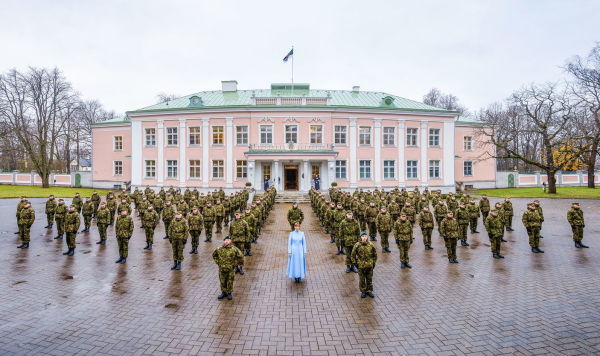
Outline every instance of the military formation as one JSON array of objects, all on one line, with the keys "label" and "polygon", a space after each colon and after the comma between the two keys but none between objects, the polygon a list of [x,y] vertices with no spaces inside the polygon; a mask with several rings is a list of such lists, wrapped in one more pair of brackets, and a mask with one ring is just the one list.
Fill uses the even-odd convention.
[{"label": "military formation", "polygon": [[[164,239],[168,239],[171,245],[173,260],[172,270],[181,270],[188,238],[191,238],[191,249],[188,254],[198,254],[201,232],[205,232],[205,242],[212,243],[213,233],[220,234],[224,227],[229,227],[229,233],[223,245],[214,251],[213,258],[218,266],[222,292],[218,299],[232,299],[233,278],[236,273],[243,275],[244,256],[251,256],[252,244],[257,242],[267,218],[274,205],[276,193],[275,188],[271,188],[261,196],[255,195],[249,205],[249,192],[244,190],[228,195],[222,190],[216,190],[207,194],[201,193],[196,189],[187,189],[183,191],[171,187],[166,191],[163,187],[157,192],[149,187],[142,190],[136,188],[131,194],[124,190],[117,192],[109,192],[104,200],[96,191],[89,197],[82,198],[77,192],[72,200],[71,205],[67,205],[63,199],[56,199],[52,194],[44,205],[47,221],[45,228],[50,229],[56,226],[57,234],[54,239],[60,240],[65,238],[68,250],[63,255],[74,256],[77,243],[77,233],[89,233],[93,223],[96,222],[99,239],[96,244],[107,245],[107,229],[113,225],[120,258],[115,263],[125,264],[128,258],[129,242],[136,227],[144,230],[146,245],[143,250],[151,251],[153,248],[156,228],[162,221],[165,233]],[[26,197],[21,197],[17,207],[16,216],[19,236],[21,243],[17,248],[28,249],[30,244],[30,229],[35,220],[35,211]],[[139,219],[139,225],[136,224],[135,214]]]},{"label": "military formation", "polygon": [[[490,240],[491,254],[494,259],[503,259],[501,252],[505,231],[515,231],[512,227],[514,212],[510,198],[506,198],[492,207],[488,198],[484,195],[477,200],[466,194],[442,194],[438,191],[431,192],[426,188],[421,192],[417,187],[410,191],[396,188],[388,192],[377,189],[370,191],[356,190],[352,193],[336,188],[331,188],[328,195],[313,189],[309,193],[312,208],[325,231],[336,246],[336,255],[345,255],[346,273],[354,272],[361,274],[360,281],[361,297],[372,296],[372,270],[362,273],[360,266],[375,266],[377,255],[374,242],[381,238],[381,253],[390,253],[389,242],[390,234],[394,237],[399,253],[401,269],[411,269],[409,251],[415,239],[413,230],[417,224],[421,232],[424,251],[432,250],[432,234],[436,226],[445,246],[449,264],[459,263],[456,252],[459,241],[462,248],[470,246],[468,240],[469,234],[479,234],[478,228],[480,217]],[[522,217],[522,222],[526,228],[532,253],[544,253],[540,248],[541,231],[544,220],[543,210],[539,201],[535,200],[529,204]],[[583,212],[578,202],[573,204],[567,215],[567,219],[572,228],[575,248],[589,248],[582,243],[584,224]],[[360,253],[354,253],[360,247]]]}]

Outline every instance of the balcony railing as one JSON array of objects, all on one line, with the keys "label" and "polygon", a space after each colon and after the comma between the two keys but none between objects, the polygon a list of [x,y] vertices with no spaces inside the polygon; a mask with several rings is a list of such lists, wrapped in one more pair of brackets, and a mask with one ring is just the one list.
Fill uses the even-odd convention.
[{"label": "balcony railing", "polygon": [[290,143],[283,145],[276,145],[254,144],[249,145],[249,149],[248,153],[316,153],[338,153],[334,150],[334,146],[331,144],[303,144]]}]

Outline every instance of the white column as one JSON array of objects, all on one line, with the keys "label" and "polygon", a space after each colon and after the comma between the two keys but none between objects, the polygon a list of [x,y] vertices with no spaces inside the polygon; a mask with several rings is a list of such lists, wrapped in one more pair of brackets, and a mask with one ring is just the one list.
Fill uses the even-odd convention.
[{"label": "white column", "polygon": [[226,120],[225,140],[226,144],[226,155],[225,166],[226,188],[233,188],[233,174],[234,170],[233,149],[233,118],[229,117]]},{"label": "white column", "polygon": [[454,164],[455,150],[455,125],[454,121],[449,121],[444,123],[442,135],[443,135],[443,161],[442,166],[443,170],[442,174],[443,174],[444,185],[451,187],[451,190],[454,191],[455,179],[455,168]]},{"label": "white column", "polygon": [[164,184],[164,167],[165,163],[164,156],[164,120],[158,120],[157,125],[157,132],[156,130],[157,138],[156,142],[157,146],[157,158],[156,165],[157,185],[161,188]]},{"label": "white column", "polygon": [[428,179],[427,161],[428,139],[428,124],[426,121],[422,121],[421,126],[420,159],[421,164],[420,171],[421,183],[426,186]]},{"label": "white column", "polygon": [[209,158],[209,149],[210,145],[209,138],[209,118],[204,118],[202,126],[202,153],[203,153],[201,166],[202,168],[202,186],[207,189],[209,185],[209,169],[210,165]]},{"label": "white column", "polygon": [[187,167],[186,154],[187,138],[188,140],[186,129],[186,119],[179,119],[179,130],[180,135],[179,144],[179,187],[183,188],[186,184],[186,169]]},{"label": "white column", "polygon": [[279,173],[279,160],[274,160],[273,163],[272,172],[272,176],[273,184],[278,191],[280,190],[280,186],[279,181],[280,180]]},{"label": "white column", "polygon": [[142,178],[142,122],[137,120],[132,120],[131,127],[132,127],[131,152],[131,182],[132,186],[140,186]]},{"label": "white column", "polygon": [[373,168],[374,168],[374,181],[376,188],[381,188],[382,164],[381,159],[382,130],[381,125],[381,119],[374,119],[374,155],[375,155]]},{"label": "white column", "polygon": [[335,179],[335,160],[333,159],[329,159],[324,167],[327,168],[323,171],[326,173],[322,175],[321,184],[321,190],[327,190],[330,188],[331,184]]},{"label": "white column", "polygon": [[247,181],[251,183],[253,187],[257,187],[255,185],[255,160],[248,160],[247,163]]},{"label": "white column", "polygon": [[398,125],[398,134],[396,135],[398,147],[398,156],[397,171],[398,183],[399,187],[405,187],[405,178],[406,174],[405,163],[405,139],[406,135],[405,130],[405,121],[400,121]]},{"label": "white column", "polygon": [[306,192],[311,188],[311,176],[309,168],[309,164],[308,160],[303,160],[303,168],[302,170],[304,177],[301,181],[301,191]]},{"label": "white column", "polygon": [[350,186],[352,188],[357,188],[357,148],[358,144],[357,135],[357,118],[350,118],[349,135],[349,147],[350,155],[348,165],[349,170]]}]

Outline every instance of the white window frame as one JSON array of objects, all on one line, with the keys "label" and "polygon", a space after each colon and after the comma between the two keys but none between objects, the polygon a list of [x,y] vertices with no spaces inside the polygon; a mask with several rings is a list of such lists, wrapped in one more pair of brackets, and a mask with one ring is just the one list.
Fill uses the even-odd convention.
[{"label": "white window frame", "polygon": [[[372,178],[372,169],[373,165],[372,164],[372,160],[359,160],[359,179],[362,180],[371,180]],[[363,162],[367,163],[368,161],[368,165],[363,166]]]},{"label": "white window frame", "polygon": [[[323,125],[319,124],[312,124],[310,125],[309,126],[309,141],[311,145],[323,145],[324,139],[324,134]],[[315,138],[320,138],[320,139],[318,143],[316,139],[314,143],[313,140],[313,134],[315,135]],[[312,129],[313,127],[318,129],[317,130],[317,131],[313,133]]]},{"label": "white window frame", "polygon": [[[442,177],[442,171],[441,169],[442,165],[441,160],[435,159],[437,160],[429,160],[428,169],[428,175],[429,179],[441,179]],[[432,175],[433,172],[435,172],[435,168],[437,168],[437,177],[436,175]],[[435,162],[437,162],[437,166],[432,165]],[[432,169],[434,170],[432,173]]]},{"label": "white window frame", "polygon": [[[474,143],[473,136],[469,135],[467,136],[463,136],[463,151],[468,152],[470,152],[474,150]],[[469,147],[467,147],[467,142],[469,145]],[[467,140],[468,139],[470,140]]]},{"label": "white window frame", "polygon": [[[287,138],[288,134],[287,128],[290,127],[294,127],[296,128],[295,135],[296,138],[294,144],[298,144],[299,142],[299,125],[297,124],[284,124],[283,127],[284,140],[284,144],[287,145],[289,142]],[[295,134],[292,132],[290,132],[290,135]]]},{"label": "white window frame", "polygon": [[[386,146],[391,147],[396,146],[396,127],[392,126],[383,126],[382,131],[382,142],[383,146]],[[386,133],[386,129],[391,129],[391,135],[390,133]],[[386,135],[387,135],[388,142],[386,144]],[[390,142],[391,139],[391,144]]]},{"label": "white window frame", "polygon": [[[156,136],[156,128],[145,128],[144,134],[145,132],[144,143],[145,147],[156,147],[156,141],[157,143]],[[148,131],[152,129],[153,133],[149,133]],[[149,143],[150,141],[150,145]]]},{"label": "white window frame", "polygon": [[[119,152],[123,151],[124,141],[123,136],[121,135],[116,135],[114,136],[113,137],[113,151],[115,152]],[[120,140],[120,148],[117,148],[117,142],[118,142],[117,138],[121,139]]]},{"label": "white window frame", "polygon": [[248,169],[248,165],[247,160],[236,160],[236,179],[247,179],[248,177],[248,173],[247,175]]},{"label": "white window frame", "polygon": [[[117,160],[113,161],[113,176],[117,177],[118,176],[123,176],[123,161],[121,160]],[[120,169],[120,173],[117,173],[117,167],[121,168]],[[118,162],[119,164],[119,165],[117,164]]]},{"label": "white window frame", "polygon": [[[247,125],[236,125],[235,127],[236,141],[236,145],[241,146],[247,146],[249,143],[249,126]],[[245,128],[245,132],[240,132],[237,130],[241,128]],[[242,138],[241,142],[240,144],[240,138]]]},{"label": "white window frame", "polygon": [[[179,131],[177,126],[167,126],[169,127],[165,127],[166,137],[166,146],[178,146],[179,141],[178,138]],[[169,133],[169,132],[171,129],[175,131],[171,133]],[[169,143],[173,141],[175,142],[173,143]]]},{"label": "white window frame", "polygon": [[[178,160],[167,160],[165,161],[165,165],[166,179],[169,180],[173,180],[178,178],[179,169]],[[174,175],[170,175],[169,170],[170,168],[174,168]],[[174,167],[169,165],[169,162],[175,162],[175,163]]]},{"label": "white window frame", "polygon": [[[409,180],[415,180],[419,179],[419,161],[417,160],[407,160],[406,163],[406,173],[405,171],[406,179]],[[414,177],[409,175],[410,170],[408,170],[412,168],[414,168],[414,169],[416,173]],[[409,167],[409,162],[415,162],[415,163],[414,167]]]},{"label": "white window frame", "polygon": [[[201,144],[202,131],[202,127],[200,126],[192,126],[187,128],[188,132],[188,146],[200,146]],[[193,143],[192,142],[192,135],[197,136],[197,142]],[[194,133],[192,133],[192,129],[198,129],[198,132]]]},{"label": "white window frame", "polygon": [[[273,145],[274,139],[274,125],[270,124],[260,124],[259,127],[258,133],[259,137],[258,138],[258,142],[262,145]],[[270,131],[265,133],[266,134],[270,134],[270,142],[263,142],[262,137],[263,134],[262,129],[267,127],[271,128],[270,129]]]},{"label": "white window frame", "polygon": [[[225,162],[222,158],[217,160],[212,160],[211,163],[211,176],[213,180],[223,180],[225,175]],[[221,164],[216,166],[215,162],[221,162]],[[217,173],[216,177],[215,173]]]},{"label": "white window frame", "polygon": [[[428,146],[431,147],[441,147],[441,129],[439,128],[429,128],[428,133]],[[437,137],[437,144],[432,144],[432,138],[435,138],[433,137]],[[437,134],[432,134],[432,131],[437,131]]]},{"label": "white window frame", "polygon": [[[225,143],[225,126],[223,125],[211,125],[211,145],[214,146],[223,146]],[[221,142],[219,142],[215,143],[215,128],[220,128],[221,130]]]},{"label": "white window frame", "polygon": [[[396,167],[395,160],[383,160],[383,176],[384,180],[395,180],[396,178]],[[389,164],[391,161],[391,165]]]},{"label": "white window frame", "polygon": [[335,178],[338,180],[347,180],[347,173],[348,165],[346,160],[336,160],[335,163]]},{"label": "white window frame", "polygon": [[[156,172],[157,174],[156,165],[156,160],[145,160],[144,163],[144,177],[147,179],[156,179]],[[152,166],[148,164],[148,162],[153,162]],[[150,172],[153,174],[148,174],[149,172],[149,169],[151,169]]]},{"label": "white window frame", "polygon": [[[405,145],[407,147],[418,147],[419,145],[419,128],[417,127],[408,127],[406,128],[405,137],[406,142]],[[411,130],[415,130],[414,139],[414,144],[411,144],[409,138],[409,131]],[[411,135],[410,135],[411,137],[413,136]]]},{"label": "white window frame", "polygon": [[[372,126],[359,126],[358,131],[358,138],[359,146],[371,146],[373,142],[373,131]],[[361,131],[363,129],[368,129],[368,143],[362,143],[362,135],[363,135]]]},{"label": "white window frame", "polygon": [[[466,177],[473,177],[474,173],[474,162],[470,160],[468,160],[463,162],[463,176]],[[469,163],[470,163],[470,166],[471,174],[466,174],[466,164]]]},{"label": "white window frame", "polygon": [[[348,125],[334,125],[334,145],[337,146],[346,146],[348,143]],[[343,134],[343,144],[342,142],[338,143],[336,142],[338,138],[338,134],[341,135]],[[341,132],[338,133],[337,130],[338,127],[343,128],[343,133]]]},{"label": "white window frame", "polygon": [[[192,160],[188,160],[188,179],[201,179],[202,170],[201,169],[201,165],[202,163],[200,159],[194,159]],[[197,174],[195,175],[192,174],[192,170],[197,170]],[[198,162],[197,166],[195,163],[193,166],[192,162]]]}]

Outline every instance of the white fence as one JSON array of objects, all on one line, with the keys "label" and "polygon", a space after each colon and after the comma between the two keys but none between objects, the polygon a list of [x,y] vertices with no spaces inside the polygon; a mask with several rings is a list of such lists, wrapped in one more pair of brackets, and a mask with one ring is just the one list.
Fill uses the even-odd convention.
[{"label": "white fence", "polygon": [[[498,171],[496,175],[496,188],[523,187],[541,187],[543,184],[548,182],[547,175],[544,173],[539,172],[531,173],[521,173],[514,171]],[[587,172],[581,171],[576,172],[558,172],[556,175],[556,182],[557,186],[587,186],[588,180]],[[600,184],[600,171],[596,171],[594,179],[595,183]]]},{"label": "white fence", "polygon": [[[42,181],[41,177],[36,173],[24,173],[10,172],[8,173],[0,173],[0,184],[25,185],[41,185]],[[51,174],[49,179],[50,185],[61,186],[70,186],[74,184],[74,180],[71,174]]]}]

